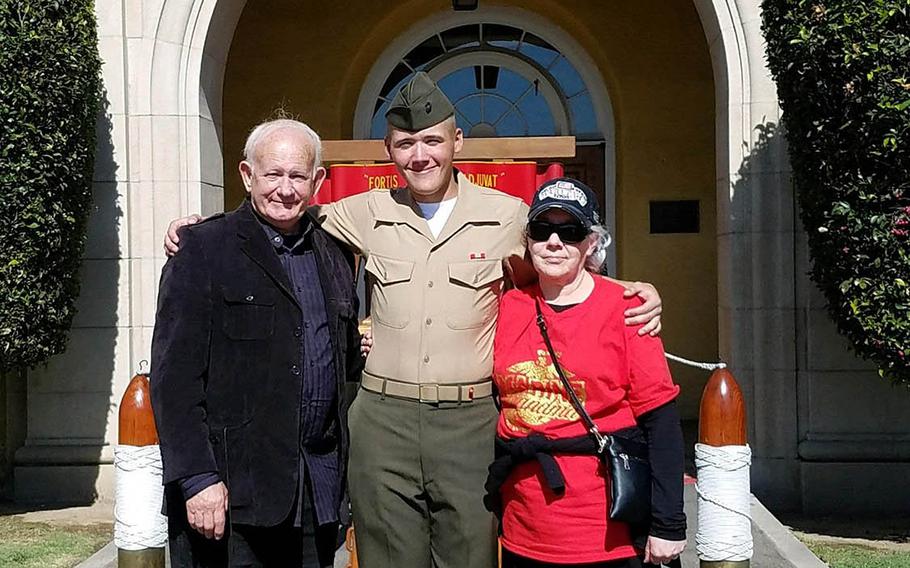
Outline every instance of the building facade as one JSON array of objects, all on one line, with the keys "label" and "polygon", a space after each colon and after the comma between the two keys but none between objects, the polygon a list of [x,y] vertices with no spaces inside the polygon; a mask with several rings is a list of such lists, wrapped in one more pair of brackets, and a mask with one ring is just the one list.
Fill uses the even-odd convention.
[{"label": "building facade", "polygon": [[[244,196],[236,168],[247,131],[280,108],[310,124],[327,140],[382,136],[384,104],[416,68],[428,70],[456,103],[459,122],[469,136],[575,135],[578,155],[566,167],[598,188],[616,242],[610,266],[621,278],[653,281],[665,300],[664,339],[667,350],[695,360],[726,360],[744,389],[749,419],[753,492],[773,509],[825,513],[886,511],[901,508],[894,491],[910,492],[900,481],[910,473],[910,393],[889,386],[850,353],[824,312],[823,301],[807,277],[808,254],[793,195],[775,87],[765,65],[758,0],[660,0],[605,2],[578,0],[482,0],[474,11],[455,11],[443,0],[321,2],[310,0],[96,0],[106,100],[105,113],[99,118],[94,210],[82,272],[82,291],[67,351],[25,377],[5,377],[6,449],[14,465],[14,496],[25,501],[112,499],[118,403],[129,378],[149,355],[158,279],[164,260],[161,242],[168,220],[193,212],[208,214],[235,207]],[[707,373],[673,365],[685,418],[694,419]],[[688,218],[686,227],[661,230],[662,209]],[[857,476],[878,482],[856,484]]]}]

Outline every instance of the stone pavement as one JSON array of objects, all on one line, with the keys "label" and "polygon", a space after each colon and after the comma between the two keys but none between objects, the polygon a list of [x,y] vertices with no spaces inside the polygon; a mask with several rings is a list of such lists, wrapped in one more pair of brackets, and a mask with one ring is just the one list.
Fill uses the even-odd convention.
[{"label": "stone pavement", "polygon": [[[752,504],[754,553],[750,568],[826,568],[825,564],[816,557],[753,496]],[[695,551],[695,534],[697,517],[695,486],[690,484],[685,487],[685,505],[689,524],[687,548],[682,557],[683,568],[698,568],[699,564]],[[76,568],[116,568],[116,547],[111,543]],[[347,552],[342,550],[336,558],[335,568],[344,568],[347,564]],[[82,511],[74,512],[73,516],[89,514],[103,514],[104,507],[79,509],[94,509],[89,513]],[[28,515],[41,515],[41,511]]]}]

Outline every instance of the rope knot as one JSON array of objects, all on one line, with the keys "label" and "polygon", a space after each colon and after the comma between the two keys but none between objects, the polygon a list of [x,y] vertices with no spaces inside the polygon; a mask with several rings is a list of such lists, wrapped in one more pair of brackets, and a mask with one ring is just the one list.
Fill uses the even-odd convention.
[{"label": "rope knot", "polygon": [[535,459],[540,450],[541,444],[545,439],[538,434],[533,434],[527,437],[514,440],[509,445],[509,455],[516,461],[527,461]]}]

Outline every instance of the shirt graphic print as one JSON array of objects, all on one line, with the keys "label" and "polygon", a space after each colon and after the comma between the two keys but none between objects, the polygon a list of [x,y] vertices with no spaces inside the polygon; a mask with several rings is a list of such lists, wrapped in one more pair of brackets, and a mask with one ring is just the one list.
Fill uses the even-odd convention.
[{"label": "shirt graphic print", "polygon": [[[565,420],[572,421],[581,419],[568,397],[547,350],[538,350],[536,360],[522,361],[510,365],[498,379],[500,398],[503,404],[503,421],[511,431],[526,434],[536,427],[544,425],[553,420]],[[587,398],[584,380],[579,379],[570,370],[563,367],[563,372],[583,406]]]}]

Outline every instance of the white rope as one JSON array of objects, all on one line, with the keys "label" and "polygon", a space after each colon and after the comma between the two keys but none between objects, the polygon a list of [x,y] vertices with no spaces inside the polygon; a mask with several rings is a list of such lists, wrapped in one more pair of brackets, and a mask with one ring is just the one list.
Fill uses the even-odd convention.
[{"label": "white rope", "polygon": [[139,446],[117,445],[114,452],[114,461],[116,477],[114,542],[117,548],[124,550],[137,550],[165,547],[167,539],[167,519],[161,512],[163,498],[162,469],[159,445]]},{"label": "white rope", "polygon": [[698,497],[696,548],[699,558],[704,561],[736,561],[749,560],[753,553],[751,526],[749,467],[751,463],[751,449],[747,446],[729,446],[715,447],[702,444],[695,444],[697,479],[696,489]]},{"label": "white rope", "polygon": [[668,352],[664,354],[668,359],[697,368],[712,371],[728,367],[724,362],[712,363],[692,361],[672,354]]}]

